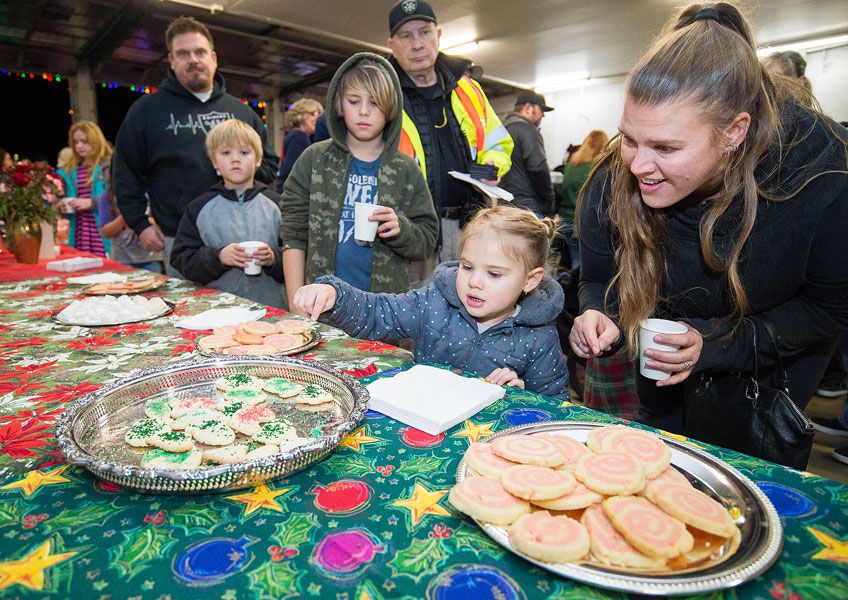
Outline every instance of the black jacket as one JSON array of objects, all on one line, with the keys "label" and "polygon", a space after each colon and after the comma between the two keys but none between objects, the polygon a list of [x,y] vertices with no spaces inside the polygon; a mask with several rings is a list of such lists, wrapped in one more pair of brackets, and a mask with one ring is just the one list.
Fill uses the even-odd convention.
[{"label": "black jacket", "polygon": [[538,127],[517,113],[511,112],[502,121],[515,143],[512,155],[512,167],[502,179],[500,186],[514,195],[514,204],[548,216],[553,214],[555,198],[542,137]]},{"label": "black jacket", "polygon": [[218,178],[207,156],[205,145],[206,134],[216,125],[228,119],[237,118],[251,125],[259,134],[263,143],[263,160],[256,179],[268,183],[274,180],[279,160],[269,142],[261,118],[238,99],[226,93],[223,78],[216,73],[211,97],[204,103],[181,85],[170,68],[167,77],[155,93],[141,97],[131,106],[118,132],[113,163],[113,173],[119,208],[129,227],[140,233],[149,226],[145,211],[149,200],[153,216],[165,235],[174,237],[186,205],[215,184]]}]

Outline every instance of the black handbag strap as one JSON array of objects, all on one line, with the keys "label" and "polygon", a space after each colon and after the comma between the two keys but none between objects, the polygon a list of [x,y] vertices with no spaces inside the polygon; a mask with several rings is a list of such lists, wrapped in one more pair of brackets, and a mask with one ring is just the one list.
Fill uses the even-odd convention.
[{"label": "black handbag strap", "polygon": [[[768,335],[774,355],[778,369],[778,387],[789,395],[788,379],[779,350],[777,338],[773,328],[769,322],[761,319],[760,322]],[[759,395],[759,384],[758,361],[757,329],[756,324],[753,320],[746,317],[743,321],[751,324],[754,350],[753,359],[753,370],[752,379],[754,383],[754,390],[748,394],[749,399],[756,399]]]}]

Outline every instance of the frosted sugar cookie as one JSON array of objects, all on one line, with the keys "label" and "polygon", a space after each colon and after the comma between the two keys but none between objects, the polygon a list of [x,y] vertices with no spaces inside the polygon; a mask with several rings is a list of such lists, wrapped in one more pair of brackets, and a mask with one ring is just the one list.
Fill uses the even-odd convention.
[{"label": "frosted sugar cookie", "polygon": [[602,563],[642,569],[661,570],[665,565],[665,558],[650,557],[634,548],[613,526],[599,504],[588,508],[584,512],[580,522],[586,527],[589,534],[591,545],[591,554]]},{"label": "frosted sugar cookie", "polygon": [[473,469],[478,473],[485,476],[491,476],[499,478],[504,471],[510,467],[514,466],[517,464],[493,454],[491,443],[476,442],[471,444],[466,451],[464,456],[469,467]]},{"label": "frosted sugar cookie", "polygon": [[199,467],[202,460],[202,456],[201,452],[195,449],[187,452],[175,453],[156,448],[145,452],[141,459],[141,466],[147,468],[184,469],[189,469]]},{"label": "frosted sugar cookie", "polygon": [[226,405],[236,402],[240,402],[247,406],[251,406],[259,404],[263,402],[267,399],[267,395],[263,392],[251,389],[240,389],[226,392],[223,397],[223,404]]},{"label": "frosted sugar cookie", "polygon": [[605,513],[617,531],[635,548],[651,557],[670,558],[686,552],[692,549],[694,541],[684,524],[666,513],[646,499],[639,496],[618,496],[605,499],[601,505]]},{"label": "frosted sugar cookie", "polygon": [[224,354],[243,356],[247,355],[256,356],[267,356],[277,354],[279,351],[271,346],[261,343],[263,344],[244,345],[231,347],[224,350]]},{"label": "frosted sugar cookie", "polygon": [[603,501],[603,496],[591,490],[578,481],[575,486],[574,490],[570,493],[557,498],[546,500],[533,500],[531,504],[550,510],[564,511],[581,509]]},{"label": "frosted sugar cookie", "polygon": [[264,341],[265,344],[270,346],[276,348],[278,352],[285,352],[304,345],[305,341],[302,335],[282,334],[275,334],[266,337]]},{"label": "frosted sugar cookie", "polygon": [[275,413],[266,407],[259,405],[250,407],[244,407],[236,411],[229,420],[230,426],[237,431],[246,435],[251,436],[259,432],[262,423],[270,421],[276,417]]},{"label": "frosted sugar cookie", "polygon": [[208,449],[203,451],[203,459],[216,464],[230,464],[242,462],[246,459],[247,453],[247,447],[241,443],[232,445]]},{"label": "frosted sugar cookie", "polygon": [[264,340],[264,336],[239,331],[233,335],[233,339],[240,344],[247,345],[257,345],[262,344]]},{"label": "frosted sugar cookie", "polygon": [[169,427],[162,420],[146,418],[136,421],[130,427],[126,433],[124,438],[126,443],[134,447],[143,447],[151,445],[150,442],[156,435],[162,432],[169,431]]},{"label": "frosted sugar cookie", "polygon": [[149,441],[150,445],[154,446],[166,451],[177,453],[190,451],[194,447],[191,436],[182,431],[161,431],[151,437]]},{"label": "frosted sugar cookie", "polygon": [[509,527],[508,534],[510,543],[513,548],[531,557],[545,562],[558,563],[579,560],[588,554],[590,546],[590,539],[585,527],[575,520],[565,516],[552,516],[548,511],[538,511],[531,514],[523,515]]},{"label": "frosted sugar cookie", "polygon": [[655,477],[650,479],[646,483],[646,488],[656,482],[668,482],[691,486],[690,482],[685,475],[672,466],[669,466]]},{"label": "frosted sugar cookie", "polygon": [[262,445],[248,452],[245,458],[246,461],[277,455],[280,451],[278,447],[274,445]]},{"label": "frosted sugar cookie", "polygon": [[188,398],[172,401],[171,417],[176,418],[188,413],[203,409],[210,410],[216,410],[218,405],[216,398],[205,397],[198,397]]},{"label": "frosted sugar cookie", "polygon": [[239,331],[237,325],[226,325],[214,328],[213,329],[213,335],[222,335],[226,336],[231,337]]},{"label": "frosted sugar cookie", "polygon": [[671,451],[665,443],[656,436],[647,432],[625,426],[624,428],[615,428],[603,437],[600,443],[602,450],[609,450],[623,452],[632,456],[641,461],[645,470],[645,475],[649,478],[657,476],[670,465]]},{"label": "frosted sugar cookie", "polygon": [[555,444],[563,455],[565,460],[557,469],[573,471],[575,465],[580,456],[591,453],[591,450],[585,445],[565,435],[558,435],[546,433],[533,434],[537,437],[548,440]]},{"label": "frosted sugar cookie", "polygon": [[629,428],[623,425],[612,425],[610,426],[593,428],[587,436],[586,444],[589,449],[595,452],[601,451],[601,442],[604,437],[618,429],[623,429],[628,430]]},{"label": "frosted sugar cookie", "polygon": [[736,525],[726,509],[719,503],[702,492],[689,485],[683,485],[667,482],[655,482],[648,487],[645,492],[645,497],[675,518],[693,527],[721,537],[731,537],[736,530]]},{"label": "frosted sugar cookie", "polygon": [[213,418],[219,418],[222,413],[206,408],[202,408],[190,411],[172,420],[170,424],[172,429],[177,431],[186,429],[190,425]]},{"label": "frosted sugar cookie", "polygon": [[304,333],[310,329],[310,324],[306,321],[295,319],[283,319],[277,322],[277,328],[280,333],[289,334],[300,334]]},{"label": "frosted sugar cookie", "polygon": [[318,404],[295,404],[295,406],[298,410],[310,412],[326,411],[330,411],[335,409],[335,403],[331,401]]},{"label": "frosted sugar cookie", "polygon": [[215,384],[216,388],[224,392],[239,390],[244,390],[248,389],[256,391],[261,391],[265,381],[259,378],[242,373],[238,374],[227,376],[216,379]]},{"label": "frosted sugar cookie", "polygon": [[276,419],[265,423],[261,426],[260,431],[253,435],[251,439],[262,444],[273,444],[279,446],[281,450],[289,449],[298,445],[304,441],[297,434],[295,430],[287,420],[283,419]]},{"label": "frosted sugar cookie", "polygon": [[522,435],[509,435],[496,438],[491,443],[494,454],[511,461],[523,464],[530,464],[542,466],[555,467],[561,465],[564,461],[564,456],[554,443],[538,436]]},{"label": "frosted sugar cookie", "polygon": [[239,342],[235,341],[233,337],[229,335],[214,334],[200,337],[197,341],[198,346],[203,350],[209,352],[216,352],[232,346],[238,345]]},{"label": "frosted sugar cookie", "polygon": [[263,390],[269,393],[274,394],[283,398],[288,398],[296,396],[302,392],[305,386],[284,378],[272,378],[265,381],[263,388]]},{"label": "frosted sugar cookie", "polygon": [[530,512],[530,506],[527,501],[513,496],[506,491],[498,479],[490,477],[469,477],[453,486],[449,494],[449,501],[458,510],[478,520],[499,525],[508,525],[514,522],[521,516]]},{"label": "frosted sugar cookie", "polygon": [[573,475],[566,471],[560,471],[545,467],[530,465],[516,465],[506,469],[500,476],[501,483],[506,491],[518,497],[528,500],[547,500],[557,498],[569,493],[576,487],[576,481]]},{"label": "frosted sugar cookie", "polygon": [[278,332],[277,326],[269,322],[257,321],[240,324],[242,331],[249,334],[259,335],[265,337],[274,334]]},{"label": "frosted sugar cookie", "polygon": [[584,455],[579,458],[574,471],[576,478],[592,490],[605,495],[625,495],[639,492],[644,488],[645,482],[644,470],[640,461],[628,454],[622,452],[602,451],[597,453]]},{"label": "frosted sugar cookie", "polygon": [[145,403],[145,407],[144,411],[147,417],[162,420],[166,422],[170,420],[170,415],[172,408],[170,398],[161,397],[149,400]]},{"label": "frosted sugar cookie", "polygon": [[322,387],[315,384],[309,384],[304,386],[298,397],[295,399],[298,404],[307,404],[316,405],[334,401],[333,400],[333,396]]},{"label": "frosted sugar cookie", "polygon": [[216,446],[223,446],[231,444],[235,441],[235,432],[225,423],[220,419],[209,419],[188,426],[186,430],[194,439],[201,443]]}]

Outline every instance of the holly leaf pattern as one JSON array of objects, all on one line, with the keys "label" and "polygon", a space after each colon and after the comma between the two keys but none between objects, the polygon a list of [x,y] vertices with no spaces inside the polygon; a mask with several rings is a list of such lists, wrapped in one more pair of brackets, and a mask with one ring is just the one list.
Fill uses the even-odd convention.
[{"label": "holly leaf pattern", "polygon": [[4,504],[0,504],[0,526],[20,522],[21,518],[20,512],[17,506],[13,504],[8,503]]},{"label": "holly leaf pattern", "polygon": [[281,547],[297,547],[309,541],[310,539],[310,533],[318,524],[317,518],[314,514],[308,513],[296,513],[284,522],[277,525],[277,529],[275,539]]},{"label": "holly leaf pattern", "polygon": [[844,578],[836,577],[816,569],[811,569],[808,565],[798,566],[788,564],[784,566],[785,577],[783,582],[789,590],[805,598],[814,598],[818,600],[844,600],[846,587],[848,583]]},{"label": "holly leaf pattern", "polygon": [[106,520],[114,514],[114,509],[111,505],[92,504],[78,508],[72,508],[66,509],[46,521],[46,526],[53,531],[66,528],[70,528],[72,534],[77,530],[82,528],[96,525],[103,526]]},{"label": "holly leaf pattern", "polygon": [[505,550],[476,527],[472,527],[462,521],[457,529],[452,533],[451,537],[444,540],[443,543],[448,544],[453,544],[454,548],[454,553],[464,550],[468,550],[474,553],[478,557],[484,554],[499,559],[505,554]]},{"label": "holly leaf pattern", "polygon": [[420,456],[408,461],[402,461],[398,472],[408,477],[414,477],[419,475],[443,470],[445,465],[444,460],[436,457]]},{"label": "holly leaf pattern", "polygon": [[251,584],[251,589],[255,591],[257,600],[273,600],[298,597],[301,595],[297,585],[298,574],[289,562],[267,562],[260,567],[247,574]]},{"label": "holly leaf pattern", "polygon": [[206,532],[221,521],[221,517],[220,512],[213,509],[208,506],[195,505],[194,504],[184,506],[168,512],[167,519],[169,524],[183,529],[187,535],[197,530],[199,532]]},{"label": "holly leaf pattern", "polygon": [[428,538],[424,540],[414,539],[410,546],[397,552],[395,556],[388,564],[394,576],[407,576],[413,579],[416,583],[426,575],[436,573],[439,563],[445,559],[447,554],[439,541],[433,538]]},{"label": "holly leaf pattern", "polygon": [[355,477],[359,477],[375,472],[375,460],[366,461],[356,456],[335,455],[324,462],[322,466],[328,473],[342,476]]},{"label": "holly leaf pattern", "polygon": [[126,541],[111,550],[113,564],[117,567],[122,576],[131,579],[147,567],[147,562],[159,557],[168,555],[169,548],[176,542],[171,538],[169,533],[157,527],[147,526],[136,532],[129,534],[125,534]]}]

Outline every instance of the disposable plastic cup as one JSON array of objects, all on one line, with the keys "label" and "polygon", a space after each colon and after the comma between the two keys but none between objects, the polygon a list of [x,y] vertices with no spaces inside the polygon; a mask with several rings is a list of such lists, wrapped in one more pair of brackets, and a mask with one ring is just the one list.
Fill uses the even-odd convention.
[{"label": "disposable plastic cup", "polygon": [[71,213],[75,212],[75,210],[71,203],[70,199],[66,198],[65,198],[61,200],[62,204],[63,211],[66,213]]},{"label": "disposable plastic cup", "polygon": [[[244,269],[245,274],[253,276],[260,275],[262,267],[254,260],[250,260],[247,264]],[[248,254],[252,254],[261,247],[263,246],[263,243],[258,241],[247,241],[239,243]]]},{"label": "disposable plastic cup", "polygon": [[684,333],[689,329],[684,325],[673,321],[662,319],[651,318],[643,321],[640,327],[640,373],[645,377],[654,380],[664,380],[670,377],[671,374],[646,367],[646,363],[649,359],[645,354],[646,349],[654,349],[660,351],[676,351],[680,347],[655,342],[653,338],[659,334],[680,334]]},{"label": "disposable plastic cup", "polygon": [[354,238],[359,241],[366,242],[372,242],[375,240],[379,222],[375,221],[369,221],[368,218],[379,205],[360,202],[354,202],[355,217]]}]

